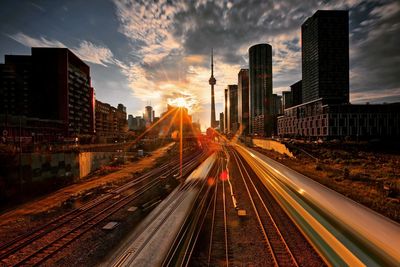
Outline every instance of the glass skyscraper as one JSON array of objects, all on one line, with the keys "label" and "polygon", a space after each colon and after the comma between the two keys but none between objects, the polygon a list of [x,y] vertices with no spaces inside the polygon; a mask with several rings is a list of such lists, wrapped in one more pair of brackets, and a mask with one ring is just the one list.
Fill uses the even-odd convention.
[{"label": "glass skyscraper", "polygon": [[250,99],[249,103],[250,109],[250,133],[254,135],[265,136],[272,136],[273,122],[271,111],[272,95],[272,47],[268,44],[258,44],[249,48],[249,71]]},{"label": "glass skyscraper", "polygon": [[306,20],[302,26],[302,102],[305,103],[322,98],[330,103],[349,103],[349,36],[348,11],[324,10],[319,10],[311,17]]}]

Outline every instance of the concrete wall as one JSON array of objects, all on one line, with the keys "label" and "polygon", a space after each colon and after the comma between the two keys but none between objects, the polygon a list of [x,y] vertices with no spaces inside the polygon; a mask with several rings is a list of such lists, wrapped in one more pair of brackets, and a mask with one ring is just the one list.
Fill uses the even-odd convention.
[{"label": "concrete wall", "polygon": [[83,152],[79,153],[79,178],[85,177],[86,176],[92,172],[98,169],[102,166],[107,165],[114,158],[115,154],[114,152]]},{"label": "concrete wall", "polygon": [[21,164],[20,171],[22,172],[22,176],[24,180],[33,182],[46,180],[52,178],[69,178],[73,181],[79,180],[92,172],[109,163],[115,157],[115,152],[82,152],[80,153],[74,152],[68,153],[53,153],[49,154],[35,153],[22,153],[19,160],[19,155],[16,156],[16,164],[21,160]]},{"label": "concrete wall", "polygon": [[253,145],[261,148],[269,150],[273,150],[279,153],[287,155],[290,157],[294,157],[294,156],[285,145],[279,142],[273,140],[257,139],[253,138],[255,139],[252,139]]}]

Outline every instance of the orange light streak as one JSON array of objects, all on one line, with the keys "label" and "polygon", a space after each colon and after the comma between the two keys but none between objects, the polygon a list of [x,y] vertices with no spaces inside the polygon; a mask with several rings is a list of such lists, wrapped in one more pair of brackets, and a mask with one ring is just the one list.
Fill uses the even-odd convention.
[{"label": "orange light streak", "polygon": [[183,159],[183,107],[180,107],[180,177],[182,180],[182,175],[183,175],[182,171]]}]

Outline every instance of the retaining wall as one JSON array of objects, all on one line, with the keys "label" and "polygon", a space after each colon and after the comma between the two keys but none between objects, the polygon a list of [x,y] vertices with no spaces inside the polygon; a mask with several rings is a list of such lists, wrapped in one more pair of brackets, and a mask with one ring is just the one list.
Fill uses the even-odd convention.
[{"label": "retaining wall", "polygon": [[277,141],[273,140],[263,139],[259,139],[253,138],[252,141],[254,146],[269,150],[273,150],[279,153],[287,155],[290,157],[294,157],[294,156],[287,147],[283,144]]},{"label": "retaining wall", "polygon": [[22,173],[22,176],[24,180],[32,182],[41,181],[52,178],[69,178],[73,181],[79,180],[104,165],[108,164],[115,156],[115,152],[71,152],[67,153],[53,153],[49,154],[35,153],[24,153],[15,157],[17,162],[21,161],[21,165],[17,171]]}]

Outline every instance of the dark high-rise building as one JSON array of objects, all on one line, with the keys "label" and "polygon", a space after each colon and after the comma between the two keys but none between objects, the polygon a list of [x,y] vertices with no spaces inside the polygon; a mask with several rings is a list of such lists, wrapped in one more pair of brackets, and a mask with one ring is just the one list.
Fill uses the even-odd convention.
[{"label": "dark high-rise building", "polygon": [[91,85],[90,68],[67,48],[32,48],[32,56],[6,56],[5,64],[1,67],[2,71],[1,80],[3,85],[1,90],[5,94],[3,98],[4,103],[0,113],[11,114],[21,116],[25,116],[42,120],[56,121],[63,126],[56,130],[60,138],[63,136],[74,136],[89,137],[94,134],[94,91]]},{"label": "dark high-rise building", "polygon": [[247,135],[249,132],[249,70],[247,69],[241,69],[238,74],[238,119],[239,127],[241,127],[243,135]]},{"label": "dark high-rise building", "polygon": [[272,47],[268,44],[258,44],[249,48],[249,71],[250,99],[249,103],[250,115],[250,133],[262,136],[272,136],[273,122],[271,114],[272,88]]},{"label": "dark high-rise building", "polygon": [[319,10],[311,17],[306,20],[302,26],[302,102],[305,103],[322,98],[331,103],[349,103],[349,22],[348,11]]},{"label": "dark high-rise building", "polygon": [[236,133],[239,128],[238,121],[238,86],[236,85],[228,85],[228,124],[227,122],[228,133],[232,133],[232,134]]},{"label": "dark high-rise building", "polygon": [[5,64],[0,64],[0,114],[29,116],[32,111],[32,94],[31,90],[32,84],[32,60],[31,56],[15,55],[5,55]]},{"label": "dark high-rise building", "polygon": [[68,136],[75,136],[89,134],[94,134],[94,91],[91,86],[90,69],[87,65],[74,54],[66,48],[32,48],[33,74],[33,93],[35,105],[33,115],[42,118],[56,119],[64,121]]},{"label": "dark high-rise building", "polygon": [[228,89],[227,87],[224,91],[224,112],[225,110],[224,115],[224,133],[227,133],[228,131],[228,107],[229,109],[228,104]]},{"label": "dark high-rise building", "polygon": [[223,133],[224,133],[225,129],[224,128],[224,120],[225,122],[224,114],[222,111],[220,114],[219,124],[220,132]]},{"label": "dark high-rise building", "polygon": [[292,94],[292,105],[295,106],[303,103],[302,100],[302,80],[299,81],[295,83],[290,86]]},{"label": "dark high-rise building", "polygon": [[215,108],[215,103],[214,88],[215,83],[216,85],[216,80],[214,76],[213,75],[213,66],[214,68],[213,61],[213,50],[211,53],[211,76],[209,80],[209,84],[211,85],[211,128],[215,128],[219,125],[216,123]]}]

